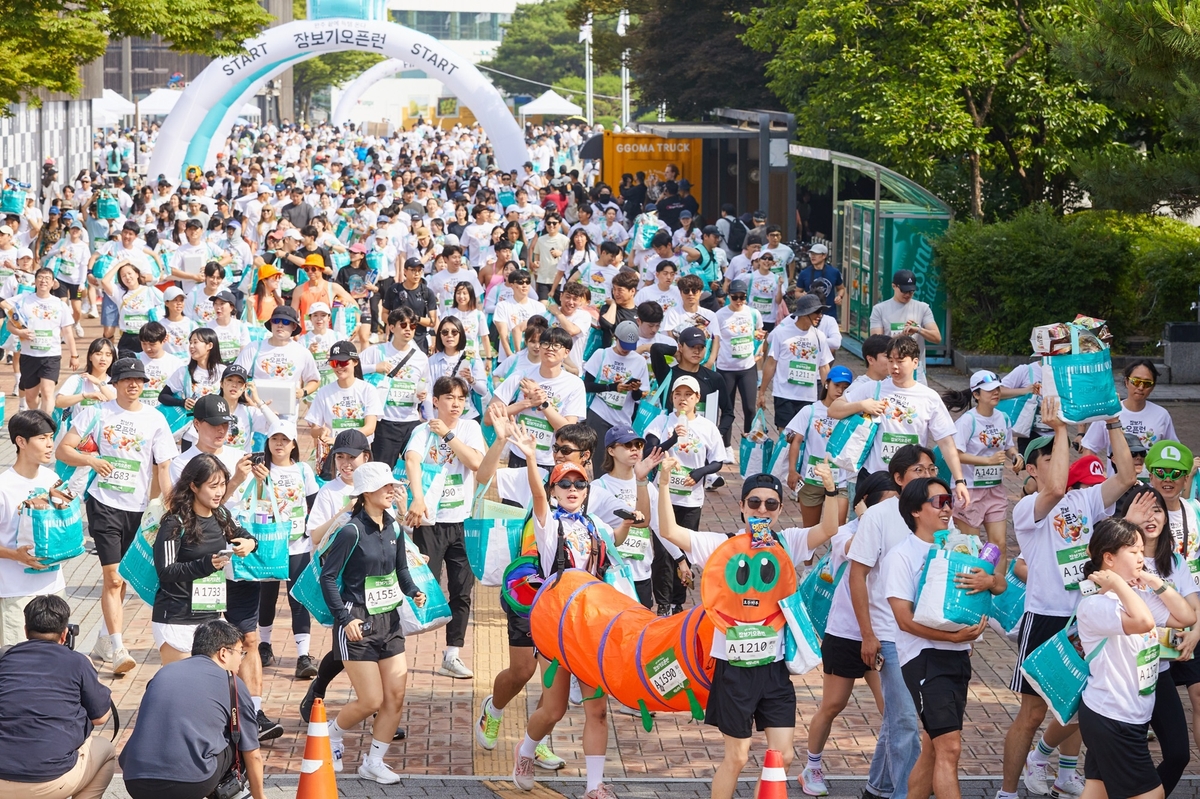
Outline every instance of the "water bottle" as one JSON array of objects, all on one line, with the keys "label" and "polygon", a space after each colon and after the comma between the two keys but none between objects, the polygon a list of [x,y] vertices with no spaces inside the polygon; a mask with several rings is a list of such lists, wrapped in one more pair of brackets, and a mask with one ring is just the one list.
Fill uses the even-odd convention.
[{"label": "water bottle", "polygon": [[980,558],[990,563],[994,566],[998,565],[1001,555],[1001,549],[996,545],[989,542],[982,547],[979,554]]}]

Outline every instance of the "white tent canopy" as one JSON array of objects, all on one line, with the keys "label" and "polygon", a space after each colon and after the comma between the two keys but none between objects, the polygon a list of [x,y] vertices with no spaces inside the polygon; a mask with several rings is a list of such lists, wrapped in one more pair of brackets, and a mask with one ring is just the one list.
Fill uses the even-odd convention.
[{"label": "white tent canopy", "polygon": [[523,116],[535,115],[568,116],[578,115],[582,113],[582,108],[559,95],[551,89],[533,101],[520,107],[518,112]]},{"label": "white tent canopy", "polygon": [[182,95],[182,91],[160,88],[153,91],[145,98],[140,101],[138,110],[140,115],[147,116],[164,116],[169,114]]},{"label": "white tent canopy", "polygon": [[125,99],[121,94],[109,89],[105,89],[101,98],[92,99],[93,118],[96,125],[102,127],[110,127],[118,124],[122,116],[134,114],[134,104]]},{"label": "white tent canopy", "polygon": [[245,103],[240,112],[241,116],[252,117],[261,117],[261,111],[257,104],[251,103]]}]

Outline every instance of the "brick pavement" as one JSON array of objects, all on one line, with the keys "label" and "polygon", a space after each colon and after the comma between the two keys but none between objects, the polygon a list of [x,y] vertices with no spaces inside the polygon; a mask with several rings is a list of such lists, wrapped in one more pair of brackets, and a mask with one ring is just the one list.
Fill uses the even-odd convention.
[{"label": "brick pavement", "polygon": [[[408,640],[410,680],[402,724],[407,727],[408,740],[393,745],[387,760],[400,773],[431,778],[444,775],[506,778],[512,767],[512,750],[537,699],[539,674],[505,716],[500,745],[490,754],[473,744],[475,712],[506,659],[505,627],[496,589],[476,588],[473,617],[462,658],[477,672],[474,681],[456,681],[433,674],[445,639],[440,631]],[[626,796],[689,796],[701,793],[723,751],[720,735],[682,714],[658,714],[655,730],[646,734],[637,718],[611,712],[608,774],[615,779],[648,780],[621,790]],[[1014,645],[990,631],[976,651],[964,739],[963,775],[980,777],[999,774],[1004,734],[1018,705],[1006,687],[1013,668]],[[282,595],[273,646],[280,663],[266,670],[264,710],[284,723],[285,736],[264,745],[267,770],[274,780],[271,795],[289,795],[287,786],[298,772],[304,744],[297,706],[308,685],[291,677],[296,654],[287,629],[288,611]],[[827,772],[835,777],[865,777],[880,718],[868,688],[860,684],[834,726],[825,754]],[[125,642],[139,665],[124,678],[102,677],[112,688],[126,728],[136,721],[136,707],[146,684],[160,665],[151,637],[149,608],[134,597],[127,602]],[[82,629],[79,649],[88,652],[97,635],[99,566],[90,554],[67,564],[68,595]],[[363,786],[351,777],[341,783],[346,796],[501,796],[478,784],[417,779],[385,791],[379,786]],[[571,708],[553,736],[553,748],[567,760],[567,767],[553,777],[566,780],[582,777],[582,709]],[[729,487],[709,494],[703,527],[730,531],[738,525],[736,497],[741,482],[733,466],[723,470]],[[808,722],[820,698],[820,674],[816,671],[794,679],[800,700],[796,747],[802,754]],[[1200,446],[1200,404],[1166,403],[1186,444]],[[347,736],[347,773],[352,776],[370,739],[368,732]],[[326,700],[334,710],[350,699],[350,684],[343,676],[333,683]],[[936,368],[930,377],[947,387],[965,387],[966,376]],[[313,633],[313,652],[318,656],[329,649],[329,631],[318,627]],[[572,797],[583,794],[578,782],[553,782],[554,789]],[[857,783],[834,781],[834,795],[858,795]],[[13,450],[5,435],[0,442],[0,467],[12,463]],[[762,746],[757,745],[747,774],[757,773]],[[12,374],[0,369],[0,389],[11,389]],[[1005,482],[1011,497],[1016,498],[1019,485],[1011,477]],[[862,365],[848,356],[841,359],[860,373]],[[9,396],[7,412],[16,413],[17,401]],[[496,783],[497,790],[509,790],[511,783]],[[109,796],[124,796],[116,785]],[[667,784],[661,780],[698,780]]]}]

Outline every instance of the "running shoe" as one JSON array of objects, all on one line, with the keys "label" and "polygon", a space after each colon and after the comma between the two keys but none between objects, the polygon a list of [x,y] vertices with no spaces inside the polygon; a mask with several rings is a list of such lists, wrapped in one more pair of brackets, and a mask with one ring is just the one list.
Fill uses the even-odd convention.
[{"label": "running shoe", "polygon": [[111,637],[107,636],[99,636],[90,654],[91,659],[100,663],[105,663],[112,662],[113,656],[113,651]]},{"label": "running shoe", "polygon": [[549,735],[538,744],[535,753],[535,765],[542,769],[554,771],[565,767],[565,761],[554,753],[549,746]]},{"label": "running shoe", "polygon": [[282,726],[278,721],[274,721],[268,718],[262,710],[259,710],[256,715],[256,719],[259,730],[258,737],[260,741],[277,739],[282,736],[284,731]]},{"label": "running shoe", "polygon": [[470,679],[474,676],[472,671],[468,669],[459,657],[456,656],[452,658],[443,658],[441,665],[437,670],[438,675],[451,677],[457,679]]},{"label": "running shoe", "polygon": [[501,717],[493,716],[490,711],[493,696],[489,695],[484,701],[481,708],[481,712],[476,725],[475,736],[477,743],[486,750],[491,751],[496,747],[499,732],[502,721]]},{"label": "running shoe", "polygon": [[332,762],[334,773],[340,773],[343,771],[343,758],[345,749],[343,740],[335,740],[331,738],[330,741],[332,756]]},{"label": "running shoe", "polygon": [[569,702],[574,705],[582,705],[583,699],[581,687],[576,677],[572,674],[570,682],[569,697]]},{"label": "running shoe", "polygon": [[1023,781],[1028,791],[1033,794],[1040,796],[1050,794],[1051,776],[1048,763],[1040,763],[1032,760],[1033,752],[1029,753],[1022,774]]},{"label": "running shoe", "polygon": [[394,784],[400,782],[400,776],[384,764],[382,760],[373,760],[368,758],[358,767],[357,774],[360,779],[368,780],[383,784]]},{"label": "running shoe", "polygon": [[317,676],[318,672],[318,665],[316,660],[310,655],[302,655],[298,657],[295,672],[295,679],[311,679]]},{"label": "running shoe", "polygon": [[258,649],[261,661],[261,664],[264,668],[272,665],[276,662],[271,643],[261,642],[258,645]]},{"label": "running shoe", "polygon": [[526,791],[532,790],[536,786],[536,781],[534,777],[534,758],[522,756],[520,750],[520,744],[518,744],[514,753],[514,768],[512,776],[514,782],[519,789]]},{"label": "running shoe", "polygon": [[123,647],[113,652],[112,659],[112,667],[114,675],[121,675],[131,670],[136,666],[136,662],[132,657],[126,648]]},{"label": "running shoe", "polygon": [[803,793],[810,796],[819,797],[827,796],[829,792],[824,779],[823,770],[819,768],[806,767],[799,776],[799,782]]},{"label": "running shoe", "polygon": [[309,723],[312,706],[316,697],[315,692],[315,683],[311,683],[309,686],[305,696],[302,700],[299,707],[299,712],[301,717],[305,723]]},{"label": "running shoe", "polygon": [[601,783],[595,790],[589,791],[584,795],[584,799],[618,799],[615,793],[606,783]]},{"label": "running shoe", "polygon": [[1084,778],[1076,771],[1064,772],[1060,770],[1050,791],[1050,796],[1054,799],[1074,799],[1083,793],[1085,782]]}]

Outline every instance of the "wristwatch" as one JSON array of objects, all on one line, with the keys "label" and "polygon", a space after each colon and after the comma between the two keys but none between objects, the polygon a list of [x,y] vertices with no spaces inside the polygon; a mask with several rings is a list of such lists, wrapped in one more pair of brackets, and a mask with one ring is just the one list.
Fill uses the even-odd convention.
[{"label": "wristwatch", "polygon": [[826,489],[824,493],[826,497],[837,497],[839,493],[837,489],[831,490]]},{"label": "wristwatch", "polygon": [[1116,430],[1122,428],[1122,423],[1118,420],[1116,421],[1112,421],[1106,422],[1106,429],[1111,430]]},{"label": "wristwatch", "polygon": [[548,400],[545,400],[541,405],[537,406],[537,410],[542,411],[548,408],[550,404]]},{"label": "wristwatch", "polygon": [[956,486],[960,484],[964,485],[964,487],[967,483],[967,482],[964,478],[960,478],[953,481]]},{"label": "wristwatch", "polygon": [[1163,582],[1159,588],[1153,590],[1156,595],[1161,595],[1165,593],[1170,587],[1169,583]]},{"label": "wristwatch", "polygon": [[442,438],[443,443],[449,444],[455,437],[455,433],[452,431],[448,431]]}]

